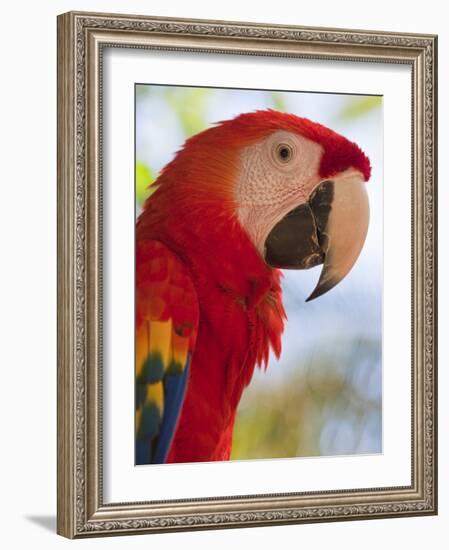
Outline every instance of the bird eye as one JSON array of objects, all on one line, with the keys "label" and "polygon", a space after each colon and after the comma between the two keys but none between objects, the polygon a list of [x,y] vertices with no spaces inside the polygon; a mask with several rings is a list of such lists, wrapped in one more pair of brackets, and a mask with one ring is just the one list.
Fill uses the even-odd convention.
[{"label": "bird eye", "polygon": [[279,160],[283,163],[286,163],[290,161],[293,155],[293,151],[292,147],[288,144],[284,143],[277,145],[276,151],[276,155]]}]

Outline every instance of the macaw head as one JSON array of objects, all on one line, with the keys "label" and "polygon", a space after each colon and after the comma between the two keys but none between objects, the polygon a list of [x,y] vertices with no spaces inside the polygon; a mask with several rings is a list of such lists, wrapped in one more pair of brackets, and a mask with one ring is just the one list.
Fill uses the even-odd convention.
[{"label": "macaw head", "polygon": [[317,285],[308,300],[318,297],[331,289],[348,274],[361,252],[367,233],[369,218],[369,207],[365,183],[370,177],[370,162],[358,145],[324,126],[296,116],[271,110],[264,110],[244,114],[223,122],[190,138],[175,158],[163,171],[162,180],[174,180],[170,176],[175,170],[178,181],[190,182],[189,194],[195,200],[208,202],[212,200],[233,215],[266,263],[271,267],[285,269],[306,269],[323,264],[323,268]]}]

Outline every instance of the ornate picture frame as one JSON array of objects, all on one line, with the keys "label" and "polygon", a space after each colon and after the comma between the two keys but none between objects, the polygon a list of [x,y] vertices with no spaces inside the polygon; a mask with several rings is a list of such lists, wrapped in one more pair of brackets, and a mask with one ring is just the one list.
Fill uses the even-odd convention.
[{"label": "ornate picture frame", "polygon": [[[437,513],[437,128],[437,36],[429,35],[282,26],[248,23],[162,18],[124,15],[71,12],[58,16],[58,448],[58,533],[69,538],[95,536],[255,526],[327,521],[427,515]],[[403,65],[411,68],[411,198],[411,328],[411,441],[410,458],[411,480],[410,485],[352,489],[274,493],[154,500],[149,492],[147,501],[104,502],[103,395],[103,207],[102,109],[103,71],[103,54],[106,48],[191,52],[211,54],[300,59]]]}]

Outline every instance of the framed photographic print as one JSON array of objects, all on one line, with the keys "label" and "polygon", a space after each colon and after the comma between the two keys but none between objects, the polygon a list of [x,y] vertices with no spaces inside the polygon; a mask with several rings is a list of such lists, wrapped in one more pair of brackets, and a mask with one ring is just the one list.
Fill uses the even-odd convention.
[{"label": "framed photographic print", "polygon": [[435,514],[437,510],[436,415],[436,145],[436,36],[71,12],[58,17],[58,533],[73,538],[91,536]]}]

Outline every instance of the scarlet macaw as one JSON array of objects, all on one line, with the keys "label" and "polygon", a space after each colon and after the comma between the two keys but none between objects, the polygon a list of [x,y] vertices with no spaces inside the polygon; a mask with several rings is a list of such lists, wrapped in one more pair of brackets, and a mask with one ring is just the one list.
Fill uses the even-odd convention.
[{"label": "scarlet macaw", "polygon": [[271,349],[278,358],[281,352],[281,337],[286,317],[282,301],[281,269],[304,269],[324,264],[318,284],[308,300],[315,298],[331,289],[350,271],[362,248],[368,228],[369,209],[365,183],[370,177],[370,162],[358,146],[330,129],[304,118],[271,110],[243,114],[218,124],[190,138],[160,174],[137,222],[136,249],[136,464],[229,460],[236,410],[244,388],[250,383],[255,366],[266,366]]}]

